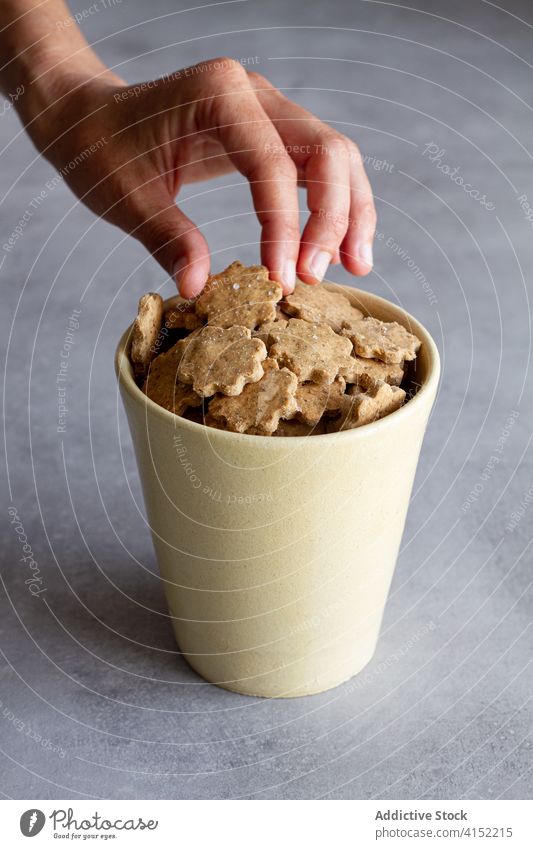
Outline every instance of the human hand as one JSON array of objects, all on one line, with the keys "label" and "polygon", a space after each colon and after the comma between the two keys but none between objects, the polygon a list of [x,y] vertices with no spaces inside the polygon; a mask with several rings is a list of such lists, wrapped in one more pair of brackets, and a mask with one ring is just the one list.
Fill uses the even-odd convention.
[{"label": "human hand", "polygon": [[[53,96],[43,109],[43,93],[34,107],[28,129],[39,150],[60,170],[71,189],[97,214],[139,239],[177,282],[181,295],[192,298],[202,290],[210,269],[209,249],[204,236],[174,201],[183,184],[210,178],[236,169],[248,179],[261,229],[261,258],[273,278],[282,283],[285,294],[294,288],[295,275],[308,284],[318,283],[325,276],[329,263],[341,261],[349,272],[363,276],[372,268],[372,244],[376,219],[371,189],[356,144],[280,94],[263,76],[248,72],[235,60],[223,58],[182,70],[162,79],[129,86],[109,71],[85,78],[80,70],[63,85],[60,77],[51,90]],[[300,237],[297,184],[305,187],[310,215]]]}]

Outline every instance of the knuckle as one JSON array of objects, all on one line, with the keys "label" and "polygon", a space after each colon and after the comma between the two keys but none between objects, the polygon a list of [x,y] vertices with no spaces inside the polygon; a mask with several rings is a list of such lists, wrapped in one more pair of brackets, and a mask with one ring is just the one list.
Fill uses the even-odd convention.
[{"label": "knuckle", "polygon": [[249,80],[254,88],[260,88],[269,89],[269,90],[273,88],[272,84],[262,75],[255,71],[248,71],[247,74]]},{"label": "knuckle", "polygon": [[326,143],[327,150],[329,155],[336,158],[342,158],[347,156],[348,150],[348,145],[347,140],[345,137],[335,134],[330,137]]},{"label": "knuckle", "polygon": [[364,160],[360,149],[356,143],[350,139],[346,139],[348,144],[349,154],[350,161],[354,164],[358,166],[364,167]]},{"label": "knuckle", "polygon": [[283,158],[281,165],[281,170],[285,177],[289,180],[293,182],[297,181],[298,174],[298,170],[296,165],[294,161],[286,154]]},{"label": "knuckle", "polygon": [[344,135],[328,129],[320,136],[320,143],[317,147],[317,152],[324,154],[333,159],[343,160],[350,165],[363,166],[363,157],[356,143]]},{"label": "knuckle", "polygon": [[[289,217],[285,215],[279,217],[282,223],[284,239],[288,241],[299,241],[300,236],[300,232],[298,224],[294,217]],[[278,222],[276,218],[276,225]]]},{"label": "knuckle", "polygon": [[260,214],[260,219],[262,227],[268,228],[283,233],[283,240],[289,242],[299,242],[300,234],[298,223],[295,217],[288,214],[284,211],[269,210]]},{"label": "knuckle", "polygon": [[296,165],[287,153],[281,141],[264,144],[263,155],[253,172],[259,177],[270,176],[281,177],[287,181],[296,182],[297,178],[297,169]]},{"label": "knuckle", "polygon": [[222,56],[209,61],[210,70],[215,79],[225,82],[231,80],[234,82],[240,82],[248,79],[248,76],[242,64],[234,58],[226,56]]},{"label": "knuckle", "polygon": [[333,209],[329,207],[320,206],[310,208],[311,214],[310,222],[312,221],[314,227],[319,227],[323,235],[323,238],[328,239],[332,244],[340,242],[346,233],[348,228],[351,224],[351,220],[348,214],[348,210],[342,209]]},{"label": "knuckle", "polygon": [[375,207],[373,200],[369,199],[370,200],[365,201],[362,207],[361,212],[362,217],[363,217],[371,223],[375,224],[377,221],[377,215]]},{"label": "knuckle", "polygon": [[347,159],[349,151],[348,144],[348,140],[343,136],[329,129],[320,134],[319,143],[315,145],[315,152],[318,157],[322,156],[332,159]]},{"label": "knuckle", "polygon": [[340,241],[344,236],[349,224],[349,218],[345,213],[332,211],[328,211],[328,213],[318,217],[321,219],[330,235],[336,240]]},{"label": "knuckle", "polygon": [[363,222],[368,226],[375,229],[377,222],[377,214],[373,200],[369,198],[358,203],[355,212],[355,214],[352,226],[359,226]]}]

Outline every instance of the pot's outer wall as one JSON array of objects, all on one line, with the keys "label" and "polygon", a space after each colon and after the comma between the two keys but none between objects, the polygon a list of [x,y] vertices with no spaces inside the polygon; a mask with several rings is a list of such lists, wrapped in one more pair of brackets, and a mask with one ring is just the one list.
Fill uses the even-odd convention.
[{"label": "pot's outer wall", "polygon": [[399,411],[372,425],[339,434],[301,438],[256,437],[226,433],[176,417],[147,400],[134,384],[126,353],[129,330],[124,335],[117,352],[117,370],[134,445],[153,539],[178,645],[191,665],[208,681],[248,695],[275,697],[301,696],[332,688],[359,672],[372,657],[398,552],[423,435],[438,385],[439,361],[435,345],[425,330],[401,309],[367,293],[342,287],[354,303],[378,318],[399,321],[422,338],[423,345],[416,367],[416,380],[423,388]]}]

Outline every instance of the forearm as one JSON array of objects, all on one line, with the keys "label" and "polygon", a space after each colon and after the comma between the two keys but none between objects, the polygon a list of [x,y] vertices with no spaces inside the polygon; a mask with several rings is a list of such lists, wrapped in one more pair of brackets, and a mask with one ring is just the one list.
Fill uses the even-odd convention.
[{"label": "forearm", "polygon": [[107,69],[87,43],[64,0],[0,0],[0,52],[3,59],[0,71],[0,88],[6,96],[15,91],[23,91],[14,104],[30,134],[34,138],[36,127],[46,121],[48,111],[60,103],[63,98],[90,79],[97,77],[107,77],[116,84],[121,81]]}]

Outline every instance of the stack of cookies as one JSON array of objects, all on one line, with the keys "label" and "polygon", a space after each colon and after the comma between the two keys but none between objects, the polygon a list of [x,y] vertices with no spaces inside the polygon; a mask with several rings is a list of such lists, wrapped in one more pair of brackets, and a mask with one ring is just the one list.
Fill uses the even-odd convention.
[{"label": "stack of cookies", "polygon": [[193,302],[176,297],[165,311],[160,295],[150,293],[141,298],[132,336],[131,359],[136,376],[146,396],[172,413],[224,430],[266,436],[301,436],[329,433],[362,426],[399,409],[407,397],[402,385],[406,362],[414,360],[422,343],[397,322],[384,322],[363,315],[346,296],[322,286],[309,286],[298,282],[294,292],[283,299],[280,284],[269,280],[268,270],[262,266],[246,267],[236,261],[220,274],[211,276],[201,295]]}]

